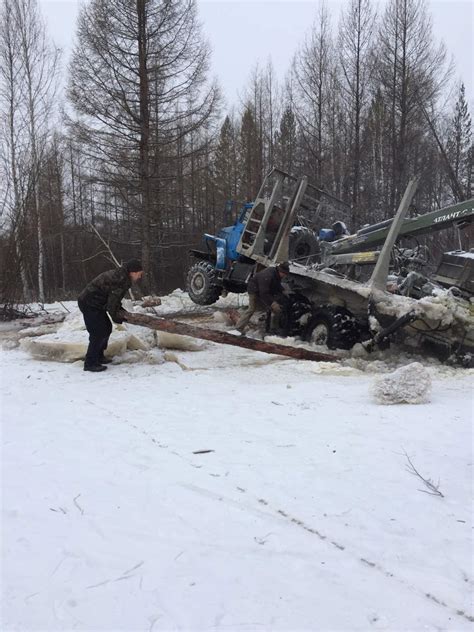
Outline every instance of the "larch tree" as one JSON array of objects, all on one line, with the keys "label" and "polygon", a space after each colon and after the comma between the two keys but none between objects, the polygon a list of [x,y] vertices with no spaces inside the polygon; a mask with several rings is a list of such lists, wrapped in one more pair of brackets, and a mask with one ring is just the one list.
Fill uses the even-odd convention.
[{"label": "larch tree", "polygon": [[228,114],[225,118],[220,130],[218,142],[214,156],[214,166],[213,171],[216,195],[217,210],[222,212],[221,216],[225,224],[231,223],[233,216],[233,208],[230,208],[230,201],[235,202],[237,197],[238,175],[238,161],[237,134],[233,119]]},{"label": "larch tree", "polygon": [[95,164],[94,180],[104,184],[130,208],[134,217],[135,235],[140,238],[143,264],[148,274],[148,285],[153,284],[152,250],[163,228],[163,207],[166,188],[171,182],[169,163],[179,157],[178,141],[203,126],[215,110],[218,98],[217,87],[208,83],[209,47],[202,34],[194,0],[93,0],[81,9],[78,22],[77,39],[70,66],[69,96],[78,116],[73,125],[76,135],[85,145]]},{"label": "larch tree", "polygon": [[298,139],[298,129],[295,115],[290,104],[288,104],[285,109],[280,119],[279,127],[275,134],[275,149],[276,163],[278,167],[291,174],[296,173],[297,169]]},{"label": "larch tree", "polygon": [[372,97],[368,110],[365,131],[365,160],[367,165],[366,180],[366,188],[364,200],[367,205],[371,204],[372,208],[378,213],[374,219],[385,219],[385,213],[382,209],[387,206],[387,201],[390,197],[391,185],[391,176],[389,154],[389,141],[391,128],[390,123],[390,107],[384,99],[380,87]]},{"label": "larch tree", "polygon": [[370,92],[374,60],[372,49],[374,33],[375,16],[370,0],[351,0],[342,14],[339,26],[338,48],[339,54],[341,96],[344,108],[349,140],[349,162],[347,170],[350,180],[350,197],[353,209],[353,219],[356,226],[359,222],[358,211],[361,182],[361,167],[362,155],[361,146],[367,107],[370,97]]},{"label": "larch tree", "polygon": [[259,189],[262,178],[262,170],[261,139],[251,103],[246,105],[242,117],[238,147],[239,163],[239,195],[242,200],[246,202],[253,201]]},{"label": "larch tree", "polygon": [[309,35],[295,56],[292,69],[293,100],[292,107],[296,116],[305,146],[307,157],[307,168],[317,183],[321,184],[325,178],[326,129],[327,115],[329,107],[331,74],[334,62],[329,12],[326,6],[322,4]]},{"label": "larch tree", "polygon": [[281,88],[277,79],[271,58],[263,68],[257,64],[251,73],[243,94],[244,111],[249,107],[255,121],[258,135],[258,159],[261,164],[261,172],[265,175],[275,164],[275,134],[277,127],[277,123],[281,115],[283,98]]},{"label": "larch tree", "polygon": [[389,0],[388,4],[379,27],[377,46],[377,63],[378,75],[384,98],[390,109],[390,154],[391,188],[387,208],[388,214],[393,214],[399,199],[411,175],[422,168],[422,162],[414,160],[426,131],[426,125],[420,104],[434,104],[445,84],[449,70],[446,65],[446,52],[443,44],[436,45],[432,30],[432,22],[427,10],[426,0]]},{"label": "larch tree", "polygon": [[282,112],[282,91],[277,80],[272,62],[269,60],[261,76],[262,86],[262,96],[263,114],[260,118],[261,122],[263,141],[264,145],[263,150],[263,172],[265,173],[277,165],[275,159],[275,136],[277,128],[277,123],[281,116]]},{"label": "larch tree", "polygon": [[448,155],[458,186],[462,191],[464,200],[468,198],[472,195],[471,189],[474,164],[473,157],[472,120],[465,94],[465,87],[462,82],[458,89],[454,112],[450,122],[448,142]]}]

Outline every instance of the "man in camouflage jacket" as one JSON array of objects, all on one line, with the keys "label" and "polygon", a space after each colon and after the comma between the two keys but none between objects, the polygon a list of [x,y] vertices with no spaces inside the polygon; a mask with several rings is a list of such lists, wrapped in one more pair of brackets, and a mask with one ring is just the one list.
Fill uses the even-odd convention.
[{"label": "man in camouflage jacket", "polygon": [[253,314],[258,311],[270,311],[270,331],[280,334],[280,318],[285,301],[285,298],[283,294],[282,279],[289,274],[289,265],[286,261],[275,267],[268,267],[253,275],[248,283],[247,289],[249,297],[249,306],[237,323],[236,328],[240,333],[244,333]]},{"label": "man in camouflage jacket", "polygon": [[118,312],[122,308],[121,301],[133,282],[139,281],[144,273],[140,261],[132,259],[116,270],[110,270],[99,275],[90,282],[81,293],[78,299],[78,305],[83,315],[86,328],[89,333],[89,344],[85,359],[84,370],[88,371],[97,372],[104,370],[108,367],[102,365],[110,362],[104,355],[112,329],[112,325],[107,312],[115,323],[122,323],[123,319],[119,317]]}]

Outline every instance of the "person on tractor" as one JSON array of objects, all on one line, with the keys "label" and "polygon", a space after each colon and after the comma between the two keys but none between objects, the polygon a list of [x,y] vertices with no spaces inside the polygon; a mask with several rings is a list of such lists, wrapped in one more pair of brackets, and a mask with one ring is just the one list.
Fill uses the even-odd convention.
[{"label": "person on tractor", "polygon": [[251,318],[256,312],[265,311],[270,313],[270,320],[269,333],[278,334],[284,334],[282,324],[282,316],[287,299],[283,292],[282,281],[289,273],[289,266],[288,262],[282,262],[278,266],[266,268],[253,275],[249,281],[247,289],[249,297],[249,306],[237,323],[236,328],[243,335]]}]

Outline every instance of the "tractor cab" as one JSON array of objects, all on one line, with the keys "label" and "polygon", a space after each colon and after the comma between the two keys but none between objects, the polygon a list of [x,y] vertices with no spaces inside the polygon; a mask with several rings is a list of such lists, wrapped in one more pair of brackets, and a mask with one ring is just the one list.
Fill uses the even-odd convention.
[{"label": "tractor cab", "polygon": [[247,220],[254,203],[245,203],[242,207],[237,218],[232,226],[223,227],[219,232],[216,238],[211,235],[205,235],[206,241],[210,244],[217,239],[223,239],[225,242],[225,258],[231,261],[235,261],[239,258],[239,254],[237,250],[237,246],[239,242]]},{"label": "tractor cab", "polygon": [[[206,305],[214,303],[223,291],[244,292],[256,265],[271,266],[283,261],[303,260],[307,262],[319,252],[318,238],[311,225],[321,219],[327,209],[334,209],[334,204],[345,207],[343,202],[310,184],[305,176],[297,178],[275,167],[265,177],[254,202],[244,204],[234,224],[221,229],[217,235],[205,234],[206,251],[194,250],[190,252],[196,260],[187,273],[186,285],[189,296],[195,303]],[[226,217],[230,219],[234,204],[230,201],[226,206]]]}]

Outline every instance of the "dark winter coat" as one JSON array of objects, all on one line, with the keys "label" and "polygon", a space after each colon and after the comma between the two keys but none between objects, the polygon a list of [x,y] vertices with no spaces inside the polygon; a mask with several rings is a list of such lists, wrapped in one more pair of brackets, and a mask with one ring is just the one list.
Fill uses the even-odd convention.
[{"label": "dark winter coat", "polygon": [[114,321],[119,319],[117,313],[121,307],[121,302],[126,292],[131,286],[131,282],[128,271],[123,266],[117,269],[106,271],[95,278],[86,286],[79,296],[79,301],[83,306],[108,312]]},{"label": "dark winter coat", "polygon": [[277,300],[282,296],[283,292],[280,275],[276,267],[269,267],[257,273],[249,280],[247,289],[249,294],[253,294],[257,296],[261,302],[267,307],[270,307],[273,301]]}]

